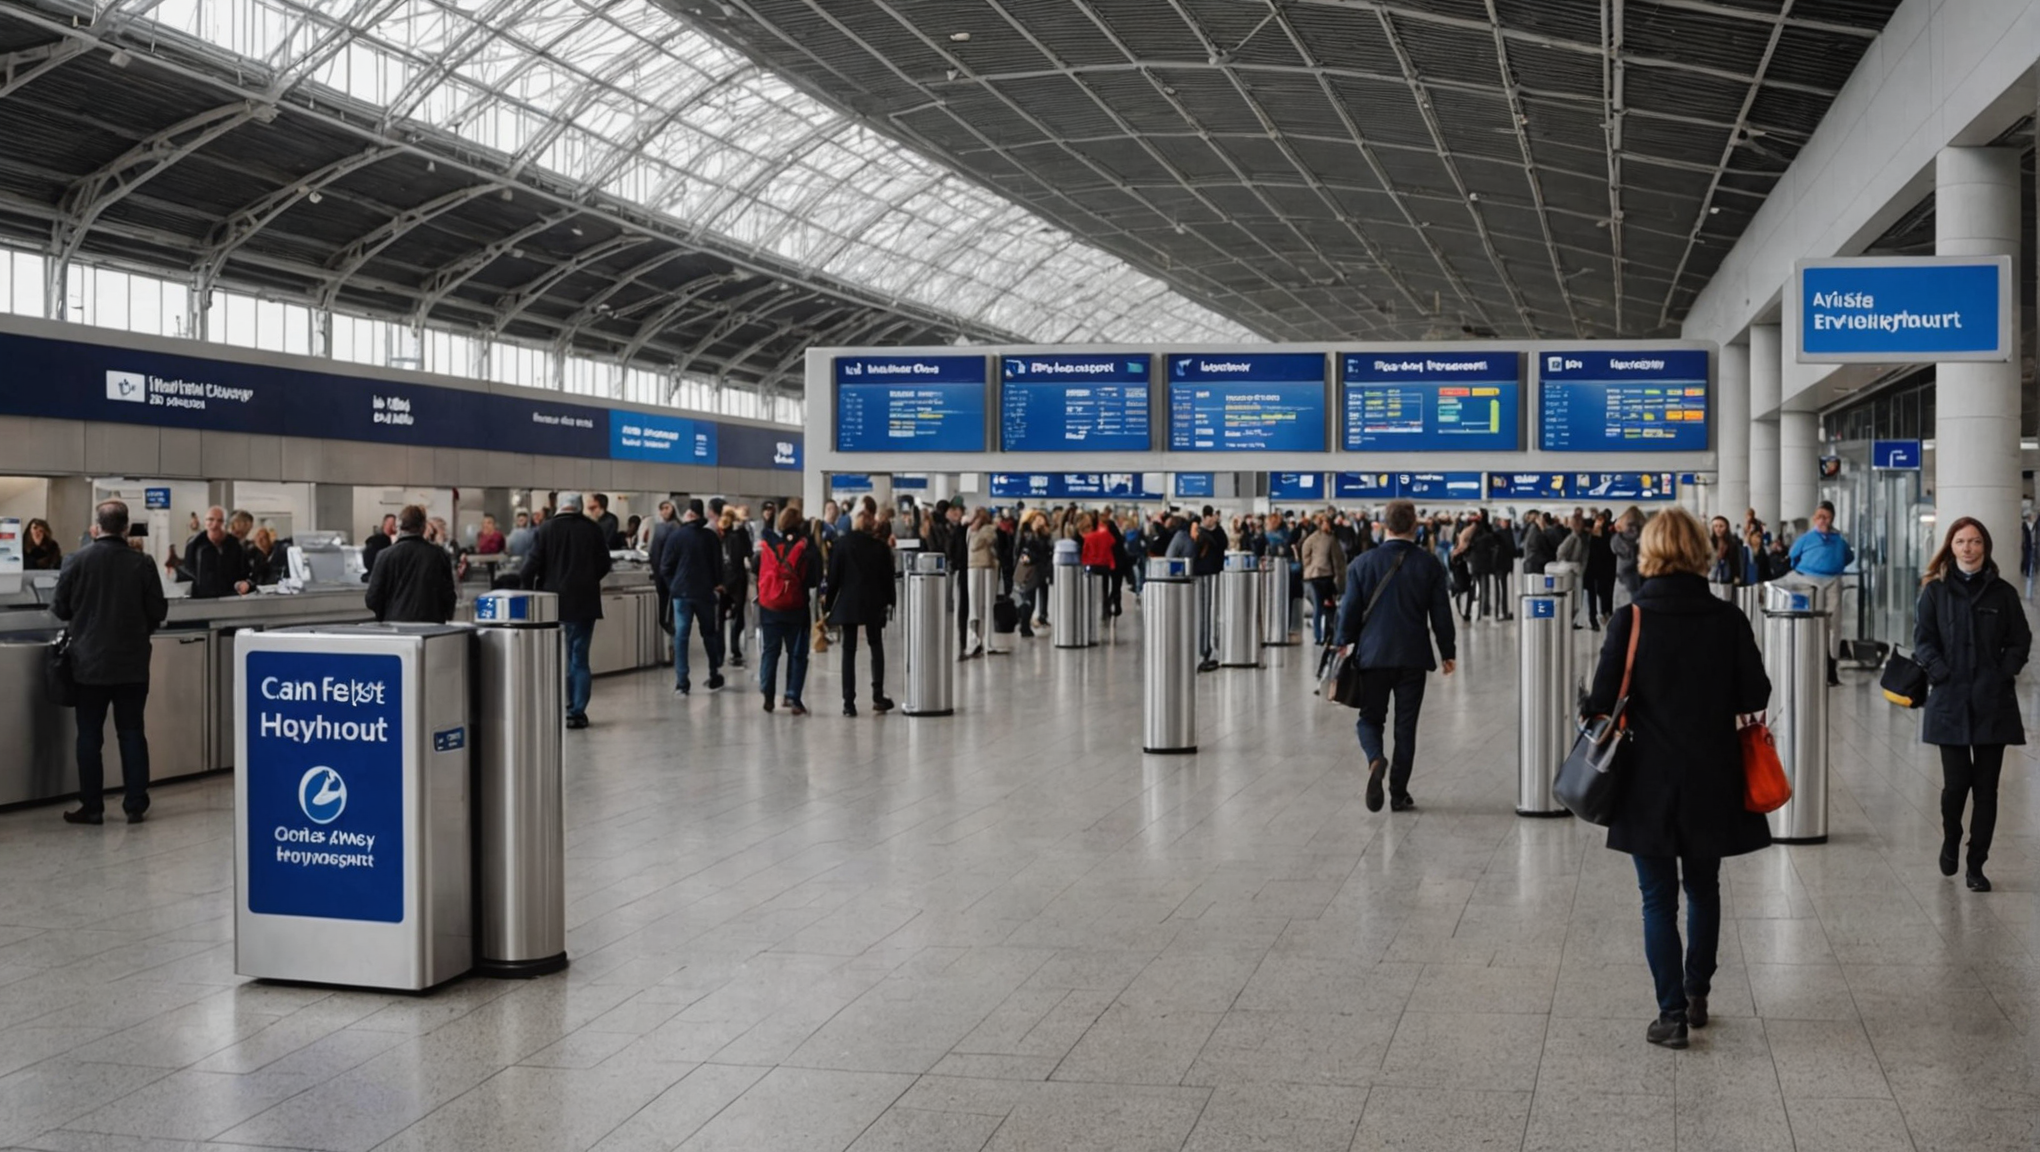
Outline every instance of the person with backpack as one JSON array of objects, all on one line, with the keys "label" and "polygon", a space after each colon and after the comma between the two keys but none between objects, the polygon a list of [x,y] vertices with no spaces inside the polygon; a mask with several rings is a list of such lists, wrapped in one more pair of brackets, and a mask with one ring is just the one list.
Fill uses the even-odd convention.
[{"label": "person with backpack", "polygon": [[802,515],[799,507],[790,505],[779,514],[776,534],[765,535],[758,554],[758,602],[762,637],[759,676],[764,712],[774,712],[778,667],[782,650],[787,657],[787,673],[782,702],[794,716],[808,715],[802,699],[809,649],[809,593],[819,582],[814,542],[802,530]]}]

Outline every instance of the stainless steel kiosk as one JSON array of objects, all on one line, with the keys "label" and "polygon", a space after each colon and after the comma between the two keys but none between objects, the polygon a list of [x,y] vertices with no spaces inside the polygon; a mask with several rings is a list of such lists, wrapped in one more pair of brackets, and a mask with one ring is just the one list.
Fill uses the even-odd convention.
[{"label": "stainless steel kiosk", "polygon": [[1783,581],[1764,585],[1763,647],[1766,672],[1772,684],[1769,724],[1784,771],[1793,790],[1792,800],[1767,817],[1774,840],[1787,843],[1824,843],[1828,838],[1828,691],[1826,684],[1827,589],[1817,585]]},{"label": "stainless steel kiosk", "polygon": [[1519,672],[1518,788],[1515,811],[1522,816],[1563,816],[1569,813],[1552,795],[1555,778],[1573,740],[1577,708],[1574,687],[1572,623],[1570,617],[1570,574],[1525,574],[1518,612]]},{"label": "stainless steel kiosk", "polygon": [[1157,558],[1147,559],[1146,578],[1141,591],[1144,662],[1144,753],[1187,753],[1196,751],[1194,696],[1196,669],[1199,659],[1196,613],[1196,593],[1188,558]]},{"label": "stainless steel kiosk", "polygon": [[1261,645],[1281,647],[1294,644],[1290,630],[1290,574],[1287,560],[1281,557],[1265,556],[1259,559],[1259,574],[1261,581]]},{"label": "stainless steel kiosk", "polygon": [[428,989],[469,971],[474,955],[468,680],[470,630],[451,626],[363,624],[238,633],[237,637],[235,814],[235,972],[243,976],[409,991]]},{"label": "stainless steel kiosk", "polygon": [[1053,556],[1050,596],[1050,622],[1053,646],[1057,648],[1080,648],[1086,645],[1086,617],[1085,590],[1087,577],[1078,562],[1079,555],[1075,550],[1058,547]]},{"label": "stainless steel kiosk", "polygon": [[916,552],[908,558],[904,619],[906,658],[906,692],[902,710],[907,716],[947,716],[954,712],[954,669],[952,653],[958,647],[949,591],[950,577],[945,556],[935,552]]},{"label": "stainless steel kiosk", "polygon": [[1246,551],[1230,551],[1225,554],[1218,589],[1218,660],[1222,667],[1258,667],[1260,662],[1260,606],[1261,578],[1256,558]]},{"label": "stainless steel kiosk", "polygon": [[476,971],[484,975],[519,978],[539,976],[566,968],[563,781],[562,775],[563,651],[555,594],[542,592],[492,591],[475,599],[474,721],[477,923]]}]

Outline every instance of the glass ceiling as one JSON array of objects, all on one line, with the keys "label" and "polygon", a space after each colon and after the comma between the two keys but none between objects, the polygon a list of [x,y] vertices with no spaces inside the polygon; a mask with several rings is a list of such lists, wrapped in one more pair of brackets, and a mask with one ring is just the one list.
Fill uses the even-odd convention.
[{"label": "glass ceiling", "polygon": [[1156,280],[814,100],[646,0],[160,0],[143,17],[265,64],[288,86],[307,79],[386,109],[391,123],[423,122],[510,157],[510,170],[532,165],[667,215],[684,229],[700,229],[856,285],[1032,340],[1047,342],[1257,341],[1251,331],[1196,304]]}]

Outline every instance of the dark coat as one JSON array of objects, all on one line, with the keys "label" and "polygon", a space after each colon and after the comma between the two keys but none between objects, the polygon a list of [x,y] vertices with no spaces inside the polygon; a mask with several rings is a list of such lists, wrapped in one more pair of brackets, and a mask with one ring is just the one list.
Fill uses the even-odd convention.
[{"label": "dark coat", "polygon": [[[1754,852],[1771,844],[1766,817],[1744,808],[1744,780],[1736,716],[1766,710],[1772,690],[1748,620],[1735,605],[1714,597],[1703,576],[1679,574],[1646,579],[1634,598],[1643,620],[1634,666],[1627,716],[1633,739],[1617,815],[1607,836],[1607,847],[1637,855],[1722,857]],[[1619,693],[1635,613],[1625,609],[1611,615],[1585,710],[1589,716],[1609,713]]]},{"label": "dark coat", "polygon": [[[680,526],[677,520],[660,519],[654,524],[648,549],[648,558],[650,566],[654,572],[658,571],[661,562],[663,548]],[[663,585],[661,591],[663,595]]]},{"label": "dark coat", "polygon": [[178,568],[178,580],[192,584],[189,595],[193,599],[237,596],[236,584],[250,580],[250,571],[241,542],[230,534],[224,535],[218,545],[214,545],[206,533],[202,530],[188,541]]},{"label": "dark coat", "polygon": [[[1448,573],[1433,553],[1411,542],[1393,538],[1355,558],[1346,569],[1344,594],[1338,611],[1337,646],[1355,644],[1361,669],[1414,668],[1429,671],[1438,668],[1431,638],[1435,635],[1437,654],[1448,660],[1456,659],[1456,634],[1451,612]],[[1362,617],[1375,590],[1393,569],[1395,575],[1364,622]]]},{"label": "dark coat", "polygon": [[1542,574],[1547,565],[1555,559],[1558,542],[1542,528],[1533,525],[1525,528],[1522,551],[1525,574]]},{"label": "dark coat", "polygon": [[1228,537],[1221,527],[1200,527],[1193,541],[1196,550],[1193,559],[1192,569],[1195,576],[1216,576],[1223,570],[1224,556],[1229,547]]},{"label": "dark coat", "polygon": [[578,512],[564,511],[550,517],[534,532],[532,546],[519,571],[523,587],[551,592],[558,596],[558,616],[562,623],[588,624],[602,618],[601,582],[611,569],[611,558],[599,525]]},{"label": "dark coat", "polygon": [[1584,574],[1588,580],[1612,582],[1616,574],[1616,558],[1611,546],[1612,530],[1600,535],[1593,535],[1590,527],[1586,540],[1588,552]]},{"label": "dark coat", "polygon": [[1922,740],[1933,745],[2024,744],[2024,737],[2015,679],[2029,659],[2032,637],[2017,590],[1998,576],[1994,565],[1972,579],[1961,576],[1951,566],[1951,575],[1925,584],[1917,601],[1914,640],[1916,660],[1927,669],[1932,686],[1923,710]]},{"label": "dark coat", "polygon": [[884,542],[869,534],[854,531],[840,536],[830,555],[828,567],[826,617],[831,624],[850,627],[885,624],[896,597],[892,555]]},{"label": "dark coat", "polygon": [[368,574],[372,573],[376,558],[393,543],[392,538],[379,531],[370,533],[362,546],[362,560],[364,568],[364,581],[368,580]]},{"label": "dark coat", "polygon": [[60,574],[50,608],[54,616],[69,623],[71,661],[75,680],[80,684],[106,685],[148,684],[151,658],[151,634],[166,618],[168,606],[154,560],[130,548],[124,538],[103,536],[73,555]]},{"label": "dark coat", "polygon": [[739,521],[720,537],[723,560],[720,583],[734,595],[745,587],[757,562],[753,537],[748,525]]},{"label": "dark coat", "polygon": [[658,578],[671,597],[706,604],[714,601],[719,587],[723,587],[725,558],[722,548],[723,540],[702,520],[684,522],[669,538],[662,552]]},{"label": "dark coat", "polygon": [[382,554],[370,575],[364,602],[379,622],[444,624],[451,619],[458,599],[453,567],[445,550],[417,535],[402,535]]}]

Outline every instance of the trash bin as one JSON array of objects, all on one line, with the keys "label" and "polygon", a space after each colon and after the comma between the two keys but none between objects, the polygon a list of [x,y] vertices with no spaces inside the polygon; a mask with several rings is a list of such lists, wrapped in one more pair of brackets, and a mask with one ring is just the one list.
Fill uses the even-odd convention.
[{"label": "trash bin", "polygon": [[1078,553],[1074,547],[1064,548],[1064,544],[1076,545],[1074,540],[1056,541],[1053,581],[1048,585],[1048,626],[1057,648],[1082,648],[1084,644],[1084,568],[1077,563]]},{"label": "trash bin", "polygon": [[362,624],[242,632],[236,636],[235,969],[240,976],[406,991],[430,989],[469,971],[475,959],[470,757],[469,628],[455,626]]},{"label": "trash bin", "polygon": [[1519,597],[1518,626],[1519,701],[1517,814],[1525,816],[1563,816],[1569,813],[1553,794],[1556,775],[1570,748],[1576,730],[1577,700],[1574,688],[1572,627],[1569,612],[1568,575],[1526,574],[1524,590]]},{"label": "trash bin", "polygon": [[477,921],[476,972],[485,975],[526,979],[566,968],[562,746],[563,696],[563,640],[557,617],[557,596],[547,592],[493,591],[475,599],[473,712],[474,726]]},{"label": "trash bin", "polygon": [[1260,606],[1261,578],[1256,558],[1246,551],[1230,551],[1225,554],[1218,589],[1218,659],[1222,667],[1258,667],[1260,663]]},{"label": "trash bin", "polygon": [[957,647],[954,616],[950,609],[948,559],[937,552],[916,552],[909,557],[903,617],[906,653],[906,690],[902,710],[908,716],[948,716],[954,712],[954,670],[952,653]]},{"label": "trash bin", "polygon": [[1083,623],[1083,647],[1099,646],[1101,637],[1101,623],[1104,604],[1104,590],[1105,580],[1102,574],[1085,569],[1082,574],[1083,602],[1081,608],[1081,616]]},{"label": "trash bin", "polygon": [[1199,656],[1196,626],[1196,591],[1187,558],[1157,558],[1147,560],[1146,577],[1141,593],[1144,663],[1144,751],[1150,753],[1187,753],[1196,751],[1194,684]]},{"label": "trash bin", "polygon": [[1286,558],[1266,556],[1259,558],[1261,617],[1261,645],[1283,647],[1295,643],[1290,634],[1290,574]]},{"label": "trash bin", "polygon": [[1781,581],[1763,585],[1764,655],[1766,673],[1772,683],[1769,724],[1784,771],[1793,791],[1792,800],[1768,816],[1773,839],[1785,843],[1824,843],[1828,838],[1828,691],[1826,684],[1828,590],[1818,585]]}]

